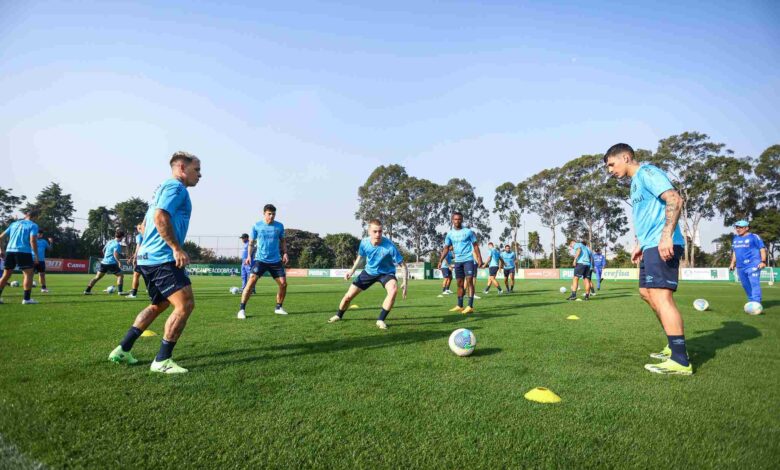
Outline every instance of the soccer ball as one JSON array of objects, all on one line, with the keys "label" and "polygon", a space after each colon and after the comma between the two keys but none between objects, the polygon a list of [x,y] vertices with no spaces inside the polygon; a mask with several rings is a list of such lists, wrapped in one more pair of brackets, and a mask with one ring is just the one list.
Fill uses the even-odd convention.
[{"label": "soccer ball", "polygon": [[229,290],[230,293],[234,295],[238,294],[240,291],[241,290],[237,287],[231,287]]},{"label": "soccer ball", "polygon": [[746,314],[753,315],[760,315],[763,311],[763,307],[761,303],[753,301],[744,304],[744,310]]},{"label": "soccer ball", "polygon": [[696,299],[693,303],[694,308],[698,311],[705,311],[708,309],[709,305],[707,300],[703,299]]},{"label": "soccer ball", "polygon": [[32,283],[32,287],[37,287],[37,285],[36,281],[33,281]]},{"label": "soccer ball", "polygon": [[562,294],[567,292],[567,288],[565,287],[561,287],[559,290]]},{"label": "soccer ball", "polygon": [[449,338],[449,346],[453,353],[459,356],[463,357],[471,355],[474,351],[477,342],[474,334],[468,329],[461,328],[454,331]]},{"label": "soccer ball", "polygon": [[21,284],[17,281],[13,281],[8,284],[12,287],[19,287],[20,285]]},{"label": "soccer ball", "polygon": [[115,286],[111,285],[107,287],[106,291],[108,294],[112,294],[114,293],[116,289]]}]

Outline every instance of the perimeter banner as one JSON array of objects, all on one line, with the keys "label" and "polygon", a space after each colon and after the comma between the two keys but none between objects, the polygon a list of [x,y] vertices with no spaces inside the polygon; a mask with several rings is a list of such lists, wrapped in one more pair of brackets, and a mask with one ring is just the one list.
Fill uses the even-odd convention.
[{"label": "perimeter banner", "polygon": [[50,258],[45,260],[47,272],[60,272],[81,273],[85,273],[89,272],[89,260],[67,259]]},{"label": "perimeter banner", "polygon": [[560,279],[561,275],[558,269],[524,269],[523,272],[524,279]]},{"label": "perimeter banner", "polygon": [[602,271],[602,278],[610,280],[639,280],[639,269],[631,268],[624,269],[620,268],[607,268]]}]

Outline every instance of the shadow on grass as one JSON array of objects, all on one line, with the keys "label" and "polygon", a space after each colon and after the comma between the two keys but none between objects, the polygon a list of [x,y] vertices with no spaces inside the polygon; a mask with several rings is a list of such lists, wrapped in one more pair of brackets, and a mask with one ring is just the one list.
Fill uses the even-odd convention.
[{"label": "shadow on grass", "polygon": [[716,356],[718,350],[747,341],[758,338],[762,336],[759,330],[752,326],[736,321],[728,321],[722,323],[722,327],[715,330],[704,331],[705,335],[692,338],[686,341],[689,352],[691,361],[696,368],[700,367]]},{"label": "shadow on grass", "polygon": [[780,301],[774,300],[766,300],[762,302],[762,304],[765,310],[768,308],[780,305]]},{"label": "shadow on grass", "polygon": [[472,357],[479,356],[488,356],[500,353],[503,350],[499,348],[482,348],[484,349],[477,348],[471,355]]},{"label": "shadow on grass", "polygon": [[[188,362],[192,367],[205,368],[221,367],[236,364],[316,354],[322,354],[359,349],[365,351],[434,340],[442,340],[446,342],[450,332],[442,331],[428,330],[398,333],[381,333],[376,335],[353,338],[346,338],[322,341],[291,343],[275,346],[237,349],[204,355],[187,357],[188,361],[195,359],[194,363]],[[204,362],[197,362],[203,358]],[[229,356],[240,356],[233,358]]]}]

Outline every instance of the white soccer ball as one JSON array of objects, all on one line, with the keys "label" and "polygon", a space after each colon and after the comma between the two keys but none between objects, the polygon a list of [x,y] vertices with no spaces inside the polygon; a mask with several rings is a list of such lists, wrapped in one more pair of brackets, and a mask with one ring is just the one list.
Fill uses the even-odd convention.
[{"label": "white soccer ball", "polygon": [[33,281],[32,283],[32,287],[37,287],[37,285],[36,281]]},{"label": "white soccer ball", "polygon": [[753,301],[744,304],[744,311],[749,315],[760,315],[763,311],[763,307],[761,303]]},{"label": "white soccer ball", "polygon": [[567,288],[566,287],[562,287],[559,289],[560,293],[565,293],[567,292]]},{"label": "white soccer ball", "polygon": [[19,287],[20,285],[21,284],[17,281],[13,281],[8,284],[12,287]]},{"label": "white soccer ball", "polygon": [[470,330],[463,328],[454,331],[449,338],[449,346],[453,353],[459,356],[463,357],[471,355],[473,353],[477,343],[475,335]]},{"label": "white soccer ball", "polygon": [[106,292],[109,294],[113,294],[116,290],[115,286],[111,285],[107,287]]},{"label": "white soccer ball", "polygon": [[239,288],[234,286],[235,287],[230,287],[229,292],[234,295],[238,294],[240,291],[240,289]]},{"label": "white soccer ball", "polygon": [[708,309],[709,305],[707,300],[703,299],[696,299],[693,303],[694,308],[698,311],[705,311]]}]

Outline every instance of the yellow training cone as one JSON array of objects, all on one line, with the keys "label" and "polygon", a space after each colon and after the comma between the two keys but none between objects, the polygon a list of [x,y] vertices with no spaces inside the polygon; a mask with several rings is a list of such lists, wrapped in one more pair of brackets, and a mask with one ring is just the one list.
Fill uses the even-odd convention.
[{"label": "yellow training cone", "polygon": [[561,402],[561,398],[556,394],[550,390],[543,387],[537,387],[528,392],[523,396],[528,400],[540,403],[557,403]]},{"label": "yellow training cone", "polygon": [[352,309],[356,309],[360,307],[357,305],[352,305],[348,308]]},{"label": "yellow training cone", "polygon": [[154,332],[150,330],[146,330],[140,335],[143,337],[151,337],[156,336],[158,335]]},{"label": "yellow training cone", "polygon": [[571,315],[566,318],[568,320],[579,320],[580,318],[578,316],[574,315]]}]

